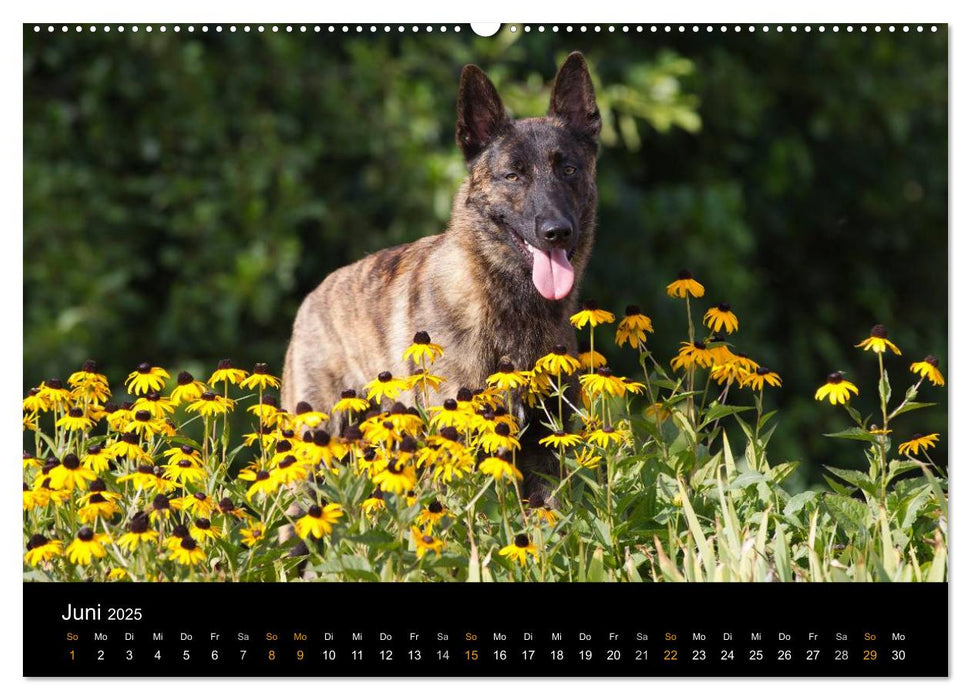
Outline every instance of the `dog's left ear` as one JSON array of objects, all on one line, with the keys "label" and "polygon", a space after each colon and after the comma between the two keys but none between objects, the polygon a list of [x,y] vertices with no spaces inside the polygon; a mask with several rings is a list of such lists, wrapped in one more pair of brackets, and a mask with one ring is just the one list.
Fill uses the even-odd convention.
[{"label": "dog's left ear", "polygon": [[496,89],[485,73],[475,65],[470,64],[464,67],[461,74],[458,94],[457,113],[456,140],[468,162],[478,155],[495,139],[507,131],[512,124]]},{"label": "dog's left ear", "polygon": [[560,69],[555,79],[550,100],[549,115],[558,117],[564,120],[567,126],[579,136],[596,144],[600,133],[602,122],[596,102],[593,84],[583,55],[579,52],[574,52],[569,55]]}]

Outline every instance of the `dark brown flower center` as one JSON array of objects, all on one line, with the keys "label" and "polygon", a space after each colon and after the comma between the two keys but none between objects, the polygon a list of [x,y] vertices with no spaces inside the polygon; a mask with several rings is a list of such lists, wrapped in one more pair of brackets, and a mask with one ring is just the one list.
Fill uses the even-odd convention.
[{"label": "dark brown flower center", "polygon": [[82,409],[78,407],[72,407],[68,412],[70,416],[74,418],[78,418],[83,417],[84,413]]},{"label": "dark brown flower center", "polygon": [[527,535],[523,534],[520,534],[515,537],[514,542],[515,546],[519,548],[526,548],[529,544],[529,539]]},{"label": "dark brown flower center", "polygon": [[537,509],[542,507],[546,504],[542,496],[534,493],[529,499],[529,507],[533,509]]},{"label": "dark brown flower center", "polygon": [[843,381],[842,372],[833,372],[828,375],[827,379],[828,383],[834,384],[838,384]]},{"label": "dark brown flower center", "polygon": [[387,371],[382,371],[378,376],[378,380],[383,383],[391,381],[392,377],[391,372]]},{"label": "dark brown flower center", "polygon": [[94,538],[94,534],[93,530],[89,527],[83,527],[77,534],[78,539],[84,542],[91,542]]},{"label": "dark brown flower center", "polygon": [[641,314],[641,310],[639,306],[635,305],[628,305],[625,310],[625,315],[629,317],[636,316]]},{"label": "dark brown flower center", "polygon": [[211,529],[211,523],[209,519],[205,518],[200,518],[195,520],[195,527],[199,529],[206,530]]},{"label": "dark brown flower center", "polygon": [[721,312],[727,312],[731,311],[731,305],[726,302],[722,302],[717,305],[717,309]]},{"label": "dark brown flower center", "polygon": [[428,345],[431,341],[429,334],[425,331],[419,331],[414,335],[413,342],[414,344],[423,345]]},{"label": "dark brown flower center", "polygon": [[687,269],[683,269],[678,272],[677,277],[678,280],[688,280],[692,279],[692,275]]},{"label": "dark brown flower center", "polygon": [[194,379],[193,375],[185,371],[183,371],[178,374],[177,378],[177,382],[179,386],[185,386],[192,383]]},{"label": "dark brown flower center", "polygon": [[82,366],[82,371],[88,373],[97,373],[97,363],[93,360],[88,359],[84,362]]},{"label": "dark brown flower center", "polygon": [[430,545],[434,543],[434,538],[428,535],[424,535],[421,540],[426,544]]},{"label": "dark brown flower center", "polygon": [[252,374],[269,374],[269,368],[267,363],[255,363]]},{"label": "dark brown flower center", "polygon": [[924,358],[924,362],[936,368],[939,366],[939,361],[937,357],[932,355],[929,355]]},{"label": "dark brown flower center", "polygon": [[567,350],[566,346],[562,345],[556,345],[553,350],[553,354],[560,355],[567,355]]},{"label": "dark brown flower center", "polygon": [[233,368],[233,363],[231,359],[223,359],[218,362],[217,366],[217,370],[225,370]]},{"label": "dark brown flower center", "polygon": [[887,328],[881,324],[877,324],[872,327],[870,334],[871,337],[885,339],[887,338]]},{"label": "dark brown flower center", "polygon": [[347,389],[341,392],[341,399],[351,399],[356,398],[357,395],[355,390],[351,389]]},{"label": "dark brown flower center", "polygon": [[142,374],[146,374],[150,373],[152,369],[152,364],[145,362],[141,362],[137,367],[137,371]]},{"label": "dark brown flower center", "polygon": [[27,543],[27,549],[31,550],[41,546],[45,545],[50,541],[46,537],[40,534],[35,534],[30,537]]}]

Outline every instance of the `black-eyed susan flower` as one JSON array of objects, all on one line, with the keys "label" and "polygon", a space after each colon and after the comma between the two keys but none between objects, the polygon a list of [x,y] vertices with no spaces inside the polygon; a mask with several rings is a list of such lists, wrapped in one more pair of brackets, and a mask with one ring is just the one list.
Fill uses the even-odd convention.
[{"label": "black-eyed susan flower", "polygon": [[111,541],[111,537],[105,533],[96,533],[89,527],[83,527],[78,531],[74,540],[66,547],[65,552],[71,563],[85,565],[89,564],[94,558],[103,558],[107,554],[104,544]]},{"label": "black-eyed susan flower", "polygon": [[409,376],[407,380],[409,388],[421,392],[434,391],[438,391],[442,385],[446,381],[444,377],[432,374],[426,370]]},{"label": "black-eyed susan flower", "polygon": [[38,397],[51,408],[68,409],[73,401],[72,393],[64,387],[60,379],[52,378],[40,385]]},{"label": "black-eyed susan flower", "polygon": [[666,287],[666,292],[669,297],[685,298],[689,293],[692,297],[699,298],[703,296],[706,288],[693,278],[690,272],[686,270],[682,270],[677,274],[677,279]]},{"label": "black-eyed susan flower", "polygon": [[546,503],[544,498],[538,494],[532,494],[527,502],[531,515],[535,516],[540,520],[545,522],[551,526],[555,525],[557,518],[556,514]]},{"label": "black-eyed susan flower", "polygon": [[85,495],[82,500],[83,504],[78,509],[78,516],[81,523],[90,523],[94,522],[99,518],[110,520],[117,514],[122,513],[121,509],[113,498],[107,497],[103,491],[96,491]]},{"label": "black-eyed susan flower", "polygon": [[251,413],[259,419],[261,425],[274,426],[278,423],[281,413],[276,400],[273,396],[265,395],[260,397],[259,402],[247,408],[247,412]]},{"label": "black-eyed susan flower", "polygon": [[280,379],[270,374],[269,367],[267,363],[256,363],[251,374],[240,382],[239,386],[244,389],[265,391],[268,387],[275,388],[280,388]]},{"label": "black-eyed susan flower", "polygon": [[120,567],[112,567],[109,571],[106,577],[106,581],[118,581],[123,580],[130,577],[129,573],[124,569]]},{"label": "black-eyed susan flower", "polygon": [[176,511],[181,510],[181,499],[177,498],[172,498],[160,493],[155,496],[152,501],[151,507],[148,512],[149,519],[153,524],[167,521]]},{"label": "black-eyed susan flower", "polygon": [[560,431],[556,431],[545,437],[539,440],[539,444],[545,446],[556,449],[575,447],[583,442],[581,436]]},{"label": "black-eyed susan flower", "polygon": [[436,499],[429,503],[426,507],[422,509],[416,519],[417,524],[422,528],[426,528],[430,526],[436,525],[448,514],[448,510],[444,507],[442,503]]},{"label": "black-eyed susan flower", "polygon": [[614,322],[615,318],[614,314],[608,311],[599,308],[596,302],[592,300],[587,300],[583,302],[581,311],[578,312],[570,317],[570,322],[575,328],[580,329],[588,325],[594,327],[601,324]]},{"label": "black-eyed susan flower", "polygon": [[374,515],[379,511],[385,509],[386,505],[385,500],[384,493],[378,489],[373,492],[369,497],[362,502],[361,507],[365,515],[369,517]]},{"label": "black-eyed susan flower", "polygon": [[606,358],[600,353],[594,349],[589,349],[589,343],[587,343],[587,348],[578,354],[577,358],[583,368],[596,369],[605,366],[607,362]]},{"label": "black-eyed susan flower", "polygon": [[271,472],[274,480],[280,485],[285,485],[305,480],[307,479],[310,473],[311,464],[298,460],[294,454],[288,454],[279,461]]},{"label": "black-eyed susan flower", "polygon": [[922,361],[911,363],[910,368],[911,372],[919,375],[923,378],[927,378],[934,384],[938,386],[944,386],[945,382],[943,375],[939,369],[939,359],[933,355],[928,355]]},{"label": "black-eyed susan flower", "polygon": [[200,399],[202,394],[209,389],[203,382],[195,379],[193,375],[185,371],[181,371],[177,376],[177,385],[170,394],[170,400],[173,406],[178,406],[184,403],[191,403]]},{"label": "black-eyed susan flower", "polygon": [[677,356],[671,360],[671,367],[676,370],[680,369],[691,370],[695,368],[707,368],[712,367],[715,363],[715,357],[709,349],[704,341],[696,341],[692,343],[683,340]]},{"label": "black-eyed susan flower", "polygon": [[247,376],[247,372],[240,368],[236,368],[231,359],[222,359],[217,364],[217,368],[210,377],[208,381],[209,386],[213,386],[221,382],[236,385],[240,384]]},{"label": "black-eyed susan flower", "polygon": [[133,395],[137,395],[146,394],[152,391],[161,391],[170,375],[165,369],[144,362],[139,364],[135,371],[131,372],[126,379],[126,388],[129,393]]},{"label": "black-eyed susan flower", "polygon": [[151,392],[138,398],[134,403],[132,410],[136,413],[140,411],[148,411],[153,418],[160,420],[164,419],[175,411],[175,407],[169,398],[163,396],[158,392]]},{"label": "black-eyed susan flower", "polygon": [[114,431],[123,432],[124,428],[131,419],[133,402],[124,402],[119,406],[110,402],[104,406],[104,412],[109,428]]},{"label": "black-eyed susan flower", "polygon": [[911,439],[899,445],[899,454],[903,454],[916,455],[922,449],[926,450],[935,447],[940,435],[936,433],[926,435],[918,433],[913,435]]},{"label": "black-eyed susan flower", "polygon": [[198,542],[203,544],[209,541],[216,541],[222,534],[220,528],[205,517],[201,517],[195,519],[189,527],[190,536]]},{"label": "black-eyed susan flower", "polygon": [[367,410],[369,405],[367,401],[357,396],[356,390],[351,389],[347,389],[342,392],[338,401],[332,408],[332,413],[345,413],[350,414],[361,413]]},{"label": "black-eyed susan flower", "polygon": [[386,398],[392,400],[397,399],[402,392],[410,388],[410,384],[408,380],[393,377],[389,371],[384,371],[379,374],[377,378],[365,384],[364,389],[366,393],[366,399],[369,401],[375,401],[379,403]]},{"label": "black-eyed susan flower", "polygon": [[415,467],[412,463],[396,458],[392,458],[384,469],[380,470],[372,476],[372,480],[381,491],[387,493],[402,493],[413,489],[417,480]]},{"label": "black-eyed susan flower", "polygon": [[100,445],[93,445],[87,449],[86,454],[80,458],[82,467],[92,470],[94,473],[99,475],[109,470],[111,465],[110,461],[111,457]]},{"label": "black-eyed susan flower", "polygon": [[320,539],[332,532],[334,526],[344,514],[341,505],[334,503],[329,503],[322,506],[315,504],[308,509],[307,513],[295,522],[295,531],[300,538],[312,537]]},{"label": "black-eyed susan flower", "polygon": [[51,406],[42,395],[39,388],[31,388],[23,400],[22,406],[25,413],[31,414],[35,414],[51,410]]},{"label": "black-eyed susan flower", "polygon": [[750,388],[754,391],[761,391],[765,384],[777,387],[781,386],[781,377],[776,373],[764,367],[760,367],[754,372],[749,373],[743,381],[742,385]]},{"label": "black-eyed susan flower", "polygon": [[854,347],[861,347],[866,351],[872,351],[878,354],[884,353],[888,347],[897,355],[901,355],[900,349],[887,338],[887,329],[883,324],[878,324],[872,327],[869,337],[859,343]]},{"label": "black-eyed susan flower", "polygon": [[234,401],[212,391],[207,391],[202,393],[199,399],[189,404],[186,410],[189,414],[197,412],[203,416],[211,416],[224,414],[231,410],[235,405]]},{"label": "black-eyed susan flower", "polygon": [[726,302],[722,302],[717,305],[709,308],[704,315],[703,320],[704,324],[716,332],[720,332],[724,329],[724,333],[731,334],[738,330],[739,325],[737,317],[732,310],[730,305]]},{"label": "black-eyed susan flower", "polygon": [[88,360],[83,363],[81,370],[73,373],[68,379],[68,383],[72,388],[78,398],[97,403],[103,403],[111,394],[107,377],[97,371],[97,363],[92,360]]},{"label": "black-eyed susan flower", "polygon": [[24,556],[24,560],[29,566],[36,567],[39,563],[50,561],[53,557],[62,555],[62,541],[49,539],[43,535],[39,534],[33,534],[26,543],[26,552]]},{"label": "black-eyed susan flower", "polygon": [[484,432],[479,438],[478,445],[487,452],[496,452],[502,450],[512,451],[521,448],[519,440],[513,435],[510,427],[507,422],[497,422],[491,431]]},{"label": "black-eyed susan flower", "polygon": [[185,496],[182,500],[182,506],[184,511],[197,518],[205,518],[210,516],[217,507],[217,505],[209,495],[201,491],[193,493],[191,496]]},{"label": "black-eyed susan flower", "polygon": [[43,508],[50,502],[49,489],[40,489],[36,491],[29,486],[24,480],[22,494],[22,505],[24,511],[36,508]]},{"label": "black-eyed susan flower", "polygon": [[529,381],[529,377],[524,372],[516,371],[512,362],[504,361],[498,365],[498,371],[487,377],[486,382],[488,386],[493,387],[502,391],[513,391],[528,385]]},{"label": "black-eyed susan flower", "polygon": [[536,369],[547,374],[558,377],[562,374],[571,375],[581,367],[579,360],[567,354],[567,349],[564,345],[559,345],[554,348],[552,352],[540,358],[536,363]]},{"label": "black-eyed susan flower", "polygon": [[626,431],[621,429],[617,429],[611,426],[605,426],[596,429],[587,435],[586,440],[591,443],[605,449],[613,445],[621,445],[626,441],[628,436]]},{"label": "black-eyed susan flower", "polygon": [[265,538],[266,528],[263,522],[257,521],[253,521],[247,525],[247,527],[240,528],[241,543],[248,548],[252,548]]},{"label": "black-eyed susan flower", "polygon": [[521,566],[526,567],[527,555],[531,555],[534,559],[538,557],[538,548],[530,539],[526,534],[518,534],[514,539],[513,543],[506,546],[499,550],[499,555],[504,556],[511,561],[518,561]]},{"label": "black-eyed susan flower", "polygon": [[151,412],[147,410],[136,410],[133,414],[131,419],[125,428],[126,432],[133,432],[146,441],[161,432],[163,422],[153,416]]},{"label": "black-eyed susan flower", "polygon": [[412,540],[415,546],[418,559],[421,559],[426,553],[431,552],[440,555],[445,542],[437,537],[412,525],[411,530]]},{"label": "black-eyed susan flower", "polygon": [[729,347],[723,335],[715,333],[707,341],[706,346],[711,355],[713,361],[713,365],[721,364],[725,364],[734,360],[735,356]]},{"label": "black-eyed susan flower", "polygon": [[49,473],[51,489],[56,490],[65,490],[84,489],[87,483],[97,478],[96,474],[90,469],[83,467],[78,457],[73,452],[65,455],[59,464],[51,469]]},{"label": "black-eyed susan flower", "polygon": [[84,410],[80,407],[71,407],[66,414],[56,421],[56,426],[63,428],[70,432],[88,432],[94,425],[94,421],[86,416]]},{"label": "black-eyed susan flower", "polygon": [[172,548],[168,558],[184,565],[193,566],[205,560],[205,553],[193,538],[190,536],[181,539],[176,547]]},{"label": "black-eyed susan flower", "polygon": [[490,456],[482,460],[479,465],[479,470],[498,481],[503,479],[512,480],[523,480],[523,474],[508,457],[506,453],[499,453]]},{"label": "black-eyed susan flower", "polygon": [[139,511],[132,516],[127,525],[125,534],[118,538],[117,542],[120,547],[127,548],[129,552],[134,552],[140,544],[154,542],[158,540],[158,532],[151,528],[148,516],[143,512]]},{"label": "black-eyed susan flower", "polygon": [[242,519],[248,516],[244,508],[235,505],[231,499],[227,497],[223,497],[217,504],[220,514],[234,517],[238,519]]},{"label": "black-eyed susan flower", "polygon": [[119,484],[131,481],[135,488],[150,492],[169,493],[178,485],[173,480],[166,478],[164,468],[147,463],[137,465],[135,471],[117,478]]},{"label": "black-eyed susan flower", "polygon": [[411,360],[418,366],[424,366],[424,362],[432,363],[439,357],[443,356],[444,352],[441,346],[431,342],[429,334],[425,331],[420,331],[413,337],[413,343],[404,351],[403,360]]},{"label": "black-eyed susan flower", "polygon": [[591,470],[598,468],[602,461],[602,456],[593,449],[589,447],[584,447],[580,452],[574,452],[574,457],[579,467]]},{"label": "black-eyed susan flower", "polygon": [[742,386],[742,384],[750,374],[750,371],[746,370],[742,364],[734,361],[730,361],[724,364],[717,364],[712,366],[711,371],[711,377],[715,380],[718,385],[730,384],[733,383],[738,386]]},{"label": "black-eyed susan flower", "polygon": [[449,398],[444,401],[442,407],[432,407],[428,410],[432,415],[428,426],[433,430],[449,427],[453,427],[463,431],[467,430],[475,419],[474,413],[469,409],[460,409],[458,403],[455,399]]},{"label": "black-eyed susan flower", "polygon": [[625,316],[618,325],[615,335],[615,344],[621,347],[628,343],[632,348],[636,348],[646,341],[646,334],[654,332],[651,319],[642,313],[639,307],[635,305],[629,305],[625,311]]},{"label": "black-eyed susan flower", "polygon": [[180,485],[185,485],[202,483],[206,481],[207,475],[206,470],[196,462],[189,459],[181,459],[173,463],[174,462],[170,462],[163,467],[164,477]]},{"label": "black-eyed susan flower", "polygon": [[580,382],[583,389],[588,395],[595,397],[605,393],[611,395],[619,397],[623,396],[627,393],[642,394],[646,388],[642,383],[628,381],[625,377],[615,376],[609,367],[600,367],[595,373],[581,375]]},{"label": "black-eyed susan flower", "polygon": [[845,404],[850,398],[851,393],[859,395],[859,390],[855,385],[844,378],[841,372],[834,372],[827,376],[827,382],[816,391],[815,396],[815,400],[822,401],[828,398],[832,405],[841,404]]}]

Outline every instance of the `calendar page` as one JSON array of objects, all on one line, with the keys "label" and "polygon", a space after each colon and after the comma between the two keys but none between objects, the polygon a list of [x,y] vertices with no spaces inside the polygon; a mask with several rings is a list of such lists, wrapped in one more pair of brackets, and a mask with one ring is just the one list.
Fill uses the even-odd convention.
[{"label": "calendar page", "polygon": [[25,676],[258,676],[355,677],[948,676],[948,24],[626,24],[28,23],[23,26],[23,627]]}]

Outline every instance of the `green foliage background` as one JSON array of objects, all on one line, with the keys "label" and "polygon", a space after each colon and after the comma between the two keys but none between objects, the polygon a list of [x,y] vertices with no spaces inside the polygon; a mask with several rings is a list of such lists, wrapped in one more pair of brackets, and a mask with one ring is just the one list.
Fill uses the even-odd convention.
[{"label": "green foliage background", "polygon": [[[92,356],[117,384],[141,360],[204,374],[223,356],[245,366],[264,359],[279,373],[296,305],[329,271],[380,248],[441,231],[465,168],[453,140],[455,92],[460,66],[473,61],[488,71],[516,117],[542,114],[556,66],[570,50],[583,50],[592,65],[606,122],[600,166],[599,238],[581,293],[618,312],[636,302],[656,321],[651,343],[660,359],[672,356],[684,332],[683,306],[664,297],[664,285],[686,267],[709,288],[705,302],[730,301],[742,321],[736,346],[781,374],[786,384],[768,400],[782,409],[773,447],[781,458],[803,460],[802,481],[813,480],[821,463],[861,467],[854,447],[818,437],[845,424],[841,411],[812,402],[812,393],[830,371],[842,368],[864,393],[855,403],[864,413],[877,409],[875,358],[851,347],[877,322],[885,323],[907,357],[888,359],[893,386],[904,387],[908,362],[937,353],[947,375],[947,32],[697,34],[504,32],[495,38],[476,38],[471,32],[394,35],[231,33],[34,33],[31,25],[24,34],[24,388],[67,373]],[[909,416],[915,433],[945,430],[947,393],[940,389],[941,406]],[[610,351],[613,366],[630,372],[617,351]]]}]

